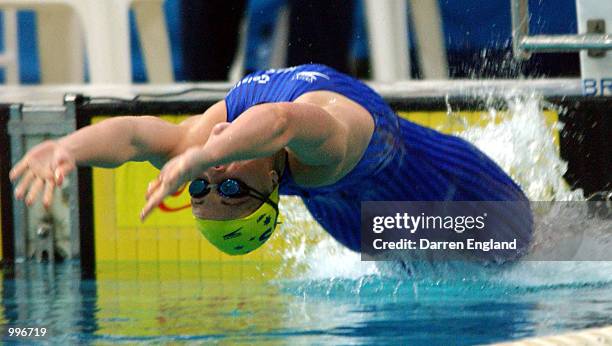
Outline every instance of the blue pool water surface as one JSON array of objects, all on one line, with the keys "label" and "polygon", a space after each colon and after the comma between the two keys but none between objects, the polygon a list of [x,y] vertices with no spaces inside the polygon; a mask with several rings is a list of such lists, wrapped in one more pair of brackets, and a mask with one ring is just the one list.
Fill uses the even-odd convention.
[{"label": "blue pool water surface", "polygon": [[[224,262],[207,263],[165,262],[98,262],[95,279],[82,279],[79,263],[47,264],[18,264],[13,268],[5,268],[0,279],[0,323],[3,341],[29,344],[34,342],[63,345],[86,344],[186,344],[373,345],[461,345],[482,344],[557,333],[612,324],[612,261],[576,261],[542,262],[523,260],[501,268],[470,263],[422,263],[411,261],[404,267],[387,263],[363,262],[359,255],[341,247],[314,222],[299,200],[284,199],[281,204],[284,221],[277,234],[282,244],[282,263]],[[559,158],[552,127],[546,125],[539,98],[510,98],[508,120],[465,131],[460,135],[475,144],[515,178],[533,201],[583,201],[582,192],[569,189],[562,179],[566,165]],[[584,215],[561,207],[538,209],[535,236],[537,247],[567,250],[568,235],[578,235],[582,252],[608,254],[612,243],[609,220],[582,220]],[[50,332],[43,338],[8,338],[9,327],[46,327]],[[490,116],[495,119],[497,112],[492,110]]]},{"label": "blue pool water surface", "polygon": [[[202,343],[253,344],[368,344],[461,345],[480,344],[612,324],[612,284],[603,282],[538,286],[520,286],[464,277],[446,280],[420,279],[399,276],[391,277],[372,275],[354,279],[298,279],[277,277],[276,266],[261,264],[98,263],[97,280],[81,279],[78,263],[62,263],[52,267],[45,264],[19,264],[12,270],[5,269],[2,278],[0,315],[4,342],[55,344],[101,344],[116,343],[131,344]],[[43,338],[10,338],[7,333],[8,327],[46,327],[49,333]]]}]

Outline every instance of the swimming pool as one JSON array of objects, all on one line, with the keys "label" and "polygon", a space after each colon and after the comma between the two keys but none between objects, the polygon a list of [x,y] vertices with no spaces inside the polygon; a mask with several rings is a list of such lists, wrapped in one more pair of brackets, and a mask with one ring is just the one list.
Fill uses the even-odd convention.
[{"label": "swimming pool", "polygon": [[[307,280],[275,277],[272,269],[257,263],[233,264],[203,263],[103,263],[98,265],[98,279],[81,281],[78,264],[69,262],[52,267],[37,264],[17,265],[13,276],[5,272],[2,278],[2,330],[8,327],[45,326],[49,335],[38,340],[56,344],[156,343],[289,344],[404,344],[417,345],[480,344],[612,324],[612,285],[608,283],[581,283],[538,286],[521,286],[476,279],[418,279],[369,275],[356,279],[343,278]],[[595,270],[598,264],[589,264],[588,270]],[[10,341],[5,331],[3,341]]]},{"label": "swimming pool", "polygon": [[[218,253],[200,245],[201,239],[190,223],[178,230],[160,221],[149,229],[139,229],[132,223],[136,216],[126,208],[93,204],[98,213],[95,248],[96,280],[82,279],[79,263],[69,262],[52,266],[22,263],[2,274],[0,315],[4,341],[32,342],[37,339],[11,339],[7,337],[8,327],[46,327],[49,335],[37,340],[54,344],[106,344],[113,343],[200,344],[204,343],[239,344],[482,344],[612,324],[612,262],[524,262],[502,269],[488,268],[462,263],[413,263],[410,273],[389,263],[360,262],[360,256],[343,249],[323,232],[295,199],[286,198],[281,203],[285,221],[260,262],[248,257],[240,261],[212,260]],[[550,122],[539,95],[509,92],[504,102],[511,117],[505,117],[494,104],[484,112],[457,113],[450,101],[448,112],[408,114],[434,125],[434,120],[444,120],[440,130],[455,132],[474,143],[492,157],[521,184],[532,200],[584,201],[581,191],[572,190],[561,179],[568,166],[558,155],[558,124]],[[121,182],[118,177],[98,176],[100,185],[110,196],[103,203],[121,202],[110,187]],[[549,218],[558,224],[573,222],[571,215],[553,214]],[[128,202],[140,207],[141,193],[127,186],[131,196]],[[607,251],[611,242],[602,242],[600,248]],[[486,125],[471,127],[471,123],[481,123],[483,115]],[[607,224],[599,222],[596,226],[605,230]],[[111,215],[116,209],[124,213],[117,216]],[[476,96],[486,100],[488,92]],[[131,177],[131,181],[149,181]]]}]

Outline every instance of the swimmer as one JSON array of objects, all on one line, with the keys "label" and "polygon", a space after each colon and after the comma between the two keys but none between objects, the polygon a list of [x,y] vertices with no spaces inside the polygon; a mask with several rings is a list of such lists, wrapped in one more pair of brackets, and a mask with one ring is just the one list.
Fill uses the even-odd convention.
[{"label": "swimmer", "polygon": [[[377,93],[361,82],[325,66],[310,64],[290,68],[255,72],[239,81],[224,98],[200,115],[194,116],[177,125],[152,117],[117,117],[86,127],[58,140],[44,142],[30,150],[12,169],[10,177],[13,182],[19,181],[15,189],[15,196],[30,205],[42,194],[43,204],[48,207],[56,187],[61,186],[65,176],[79,166],[116,167],[128,161],[148,161],[161,170],[157,178],[149,184],[141,219],[146,218],[167,197],[188,182],[196,228],[221,251],[234,255],[249,253],[264,244],[277,226],[279,193],[300,196],[316,221],[341,244],[355,251],[360,251],[360,201],[527,201],[520,187],[489,158],[474,146],[460,138],[443,134],[399,118]],[[525,248],[529,244],[532,223],[530,215],[526,223],[501,225],[506,233],[516,236],[523,232],[518,248]]]}]

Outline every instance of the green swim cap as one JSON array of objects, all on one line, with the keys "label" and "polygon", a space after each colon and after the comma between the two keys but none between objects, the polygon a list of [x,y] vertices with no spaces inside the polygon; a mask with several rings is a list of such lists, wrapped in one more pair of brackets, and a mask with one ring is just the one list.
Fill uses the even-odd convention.
[{"label": "green swim cap", "polygon": [[279,188],[277,185],[268,198],[269,202],[264,202],[258,209],[251,214],[243,218],[230,220],[211,220],[196,218],[196,227],[204,236],[207,240],[224,253],[231,255],[243,255],[252,252],[263,244],[269,239],[276,228],[279,214],[278,208],[279,196]]}]

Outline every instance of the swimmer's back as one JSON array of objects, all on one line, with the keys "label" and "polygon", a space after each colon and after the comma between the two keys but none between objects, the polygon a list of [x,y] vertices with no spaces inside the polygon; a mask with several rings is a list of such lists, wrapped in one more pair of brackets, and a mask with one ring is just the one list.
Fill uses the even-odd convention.
[{"label": "swimmer's back", "polygon": [[[378,94],[363,83],[323,65],[303,65],[292,68],[257,72],[244,78],[229,93],[226,98],[228,121],[233,121],[248,108],[257,104],[275,102],[293,102],[301,96],[310,92],[325,90],[340,94],[366,109],[374,121],[374,130],[360,159],[353,169],[336,182],[324,186],[308,187],[296,181],[292,175],[290,166],[285,169],[281,182],[281,193],[300,196],[315,219],[338,241],[353,250],[360,251],[361,246],[360,225],[360,201],[527,201],[521,189],[503,170],[473,145],[457,137],[446,135],[399,118]],[[529,242],[532,222],[528,203],[522,203],[515,215],[525,215],[516,226],[512,223],[497,225],[504,234],[523,234],[520,248],[525,247]]]},{"label": "swimmer's back", "polygon": [[308,64],[282,69],[273,69],[255,72],[245,77],[236,84],[225,97],[227,109],[227,121],[231,122],[249,108],[257,104],[279,102],[292,102],[306,93],[324,90],[338,93],[356,102],[370,112],[378,112],[382,109],[391,112],[391,110],[381,97],[373,90],[361,82],[324,65]]},{"label": "swimmer's back", "polygon": [[[364,150],[354,147],[350,149],[359,152],[358,158],[349,171],[339,180],[335,180],[334,184],[318,187],[313,193],[321,194],[352,184],[369,176],[373,176],[389,162],[401,139],[398,117],[386,103],[382,97],[364,83],[324,65],[308,64],[277,70],[273,69],[255,72],[245,77],[234,86],[227,95],[225,99],[227,110],[227,121],[232,122],[245,111],[249,108],[258,104],[278,102],[292,102],[303,96],[319,91],[327,91],[341,95],[366,110],[374,124],[374,129],[368,133]],[[296,182],[286,169],[280,193],[304,196],[303,181]]]}]

